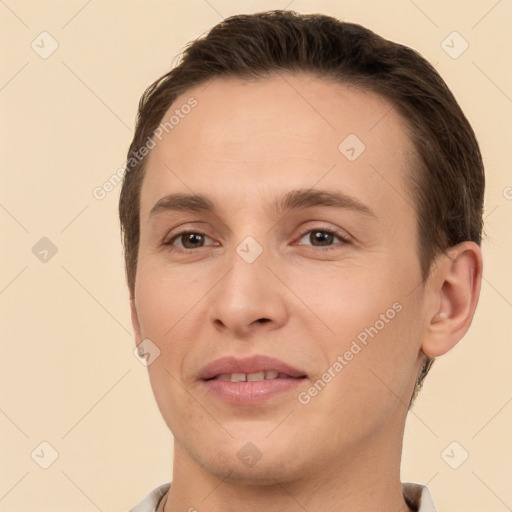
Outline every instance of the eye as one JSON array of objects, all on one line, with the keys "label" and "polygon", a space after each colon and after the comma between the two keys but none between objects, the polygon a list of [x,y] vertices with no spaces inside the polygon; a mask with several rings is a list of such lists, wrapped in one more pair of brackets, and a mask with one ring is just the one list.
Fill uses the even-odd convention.
[{"label": "eye", "polygon": [[191,231],[185,231],[174,235],[169,239],[162,244],[165,245],[175,247],[186,250],[194,249],[204,247],[206,240],[213,240],[205,234],[199,232]]},{"label": "eye", "polygon": [[320,228],[311,229],[303,233],[298,243],[300,245],[310,245],[314,247],[330,247],[337,241],[344,243],[350,243],[347,237],[340,233],[333,230],[326,229]]},{"label": "eye", "polygon": [[[351,242],[343,233],[334,230],[321,228],[305,230],[298,241],[296,245],[309,245],[315,247],[323,247],[328,249],[340,242],[345,245]],[[195,231],[184,231],[173,235],[162,244],[182,252],[187,252],[191,250],[215,244],[211,238],[203,233]]]}]

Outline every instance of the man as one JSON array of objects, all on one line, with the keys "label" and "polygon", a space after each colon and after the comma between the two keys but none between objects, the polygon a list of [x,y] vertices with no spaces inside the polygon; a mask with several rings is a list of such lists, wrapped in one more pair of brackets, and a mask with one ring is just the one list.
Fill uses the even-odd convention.
[{"label": "man", "polygon": [[277,11],[228,18],[188,47],[179,65],[148,88],[142,99],[120,199],[120,210],[133,325],[140,353],[146,357],[151,385],[161,412],[174,437],[173,483],[161,485],[131,510],[138,512],[220,511],[431,511],[435,508],[426,486],[400,482],[401,449],[406,414],[434,358],[447,352],[467,333],[477,304],[482,273],[481,240],[484,181],[483,166],[475,135],[451,93],[435,70],[413,50],[383,39],[363,27],[324,16]]}]

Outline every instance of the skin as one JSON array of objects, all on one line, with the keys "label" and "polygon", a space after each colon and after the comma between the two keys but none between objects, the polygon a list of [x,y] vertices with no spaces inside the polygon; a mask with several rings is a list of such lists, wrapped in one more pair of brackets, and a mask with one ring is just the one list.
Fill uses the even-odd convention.
[{"label": "skin", "polygon": [[[169,110],[169,114],[193,96],[199,103],[150,153],[141,192],[141,233],[135,292],[130,302],[136,345],[148,337],[162,353],[148,368],[150,380],[160,411],[174,436],[173,485],[165,501],[165,512],[188,510],[229,511],[406,511],[399,475],[403,431],[410,398],[424,355],[440,356],[459,342],[471,323],[480,290],[482,263],[479,247],[468,241],[439,256],[426,283],[422,283],[416,244],[416,218],[407,181],[414,152],[401,119],[387,100],[376,95],[304,74],[287,74],[256,80],[221,79],[185,92]],[[274,356],[309,374],[296,392],[286,393],[266,403],[244,407],[225,404],[207,395],[197,375],[203,365],[226,354],[242,357],[253,353]],[[342,192],[370,208],[374,215],[323,205],[277,213],[269,207],[271,200],[294,189],[311,189]],[[308,390],[349,347],[359,333],[374,324],[396,302],[403,309],[305,406],[298,401],[298,392]],[[178,192],[204,194],[217,206],[215,212],[169,211],[150,217],[151,208],[165,195]],[[352,163],[337,148],[349,134],[355,134],[367,147]],[[247,236],[252,236],[264,250],[253,263],[246,263],[235,250]],[[256,446],[262,458],[250,468],[243,464],[236,453],[249,442]],[[179,236],[170,246],[163,244],[183,229],[207,235],[190,249]],[[349,242],[333,237],[323,245],[312,236],[323,229],[339,231]]]}]

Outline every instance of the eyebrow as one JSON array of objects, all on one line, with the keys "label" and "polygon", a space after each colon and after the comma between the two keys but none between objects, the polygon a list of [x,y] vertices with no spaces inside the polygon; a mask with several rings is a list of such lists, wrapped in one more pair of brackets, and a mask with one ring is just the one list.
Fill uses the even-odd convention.
[{"label": "eyebrow", "polygon": [[[283,213],[292,210],[301,210],[317,206],[326,206],[355,211],[371,217],[376,217],[375,213],[367,206],[350,196],[340,192],[329,191],[314,189],[299,189],[290,191],[283,195],[271,201],[270,206],[276,213]],[[208,212],[214,213],[216,209],[215,205],[208,197],[198,194],[192,194],[177,193],[167,195],[156,202],[150,212],[150,218],[164,212],[171,211]]]}]

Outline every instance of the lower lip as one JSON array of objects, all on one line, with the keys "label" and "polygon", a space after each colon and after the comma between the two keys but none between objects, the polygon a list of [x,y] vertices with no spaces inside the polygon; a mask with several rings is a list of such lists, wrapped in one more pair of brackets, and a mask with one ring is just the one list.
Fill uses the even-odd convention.
[{"label": "lower lip", "polygon": [[217,379],[203,381],[204,385],[211,394],[222,401],[229,404],[244,405],[253,405],[263,403],[282,394],[296,389],[305,379],[301,378],[277,378],[267,380],[234,382]]}]

